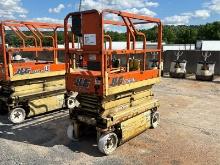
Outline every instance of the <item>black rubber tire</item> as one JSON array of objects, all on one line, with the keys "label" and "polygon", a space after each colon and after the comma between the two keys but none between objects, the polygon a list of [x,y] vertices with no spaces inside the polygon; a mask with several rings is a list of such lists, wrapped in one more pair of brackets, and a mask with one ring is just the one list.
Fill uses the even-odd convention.
[{"label": "black rubber tire", "polygon": [[68,125],[67,130],[67,136],[70,140],[74,141],[78,141],[79,139],[75,137],[75,131],[76,131],[74,127],[74,123],[72,123]]},{"label": "black rubber tire", "polygon": [[153,129],[157,128],[160,122],[160,115],[158,111],[154,112],[152,112],[151,117],[151,128]]},{"label": "black rubber tire", "polygon": [[213,81],[214,79],[214,75],[210,76],[206,76],[196,75],[195,78],[196,76],[196,80],[201,81]]},{"label": "black rubber tire", "polygon": [[26,113],[24,109],[22,108],[14,108],[14,109],[10,111],[8,115],[9,119],[12,123],[17,124],[21,123],[25,120],[26,116]]},{"label": "black rubber tire", "polygon": [[105,154],[105,155],[109,155],[113,153],[117,147],[118,145],[118,138],[116,134],[112,132],[113,133],[104,134],[100,136],[98,143],[98,148],[100,151],[101,152]]}]

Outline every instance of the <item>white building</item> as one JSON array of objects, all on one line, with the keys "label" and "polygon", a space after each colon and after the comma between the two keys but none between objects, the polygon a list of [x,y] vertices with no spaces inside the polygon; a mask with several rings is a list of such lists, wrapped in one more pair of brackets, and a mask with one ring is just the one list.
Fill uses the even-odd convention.
[{"label": "white building", "polygon": [[220,51],[220,40],[213,41],[209,40],[200,40],[202,41],[197,41],[196,46],[196,50],[209,51]]},{"label": "white building", "polygon": [[163,47],[163,51],[174,50],[178,51],[191,50],[195,50],[195,44],[165,44]]}]

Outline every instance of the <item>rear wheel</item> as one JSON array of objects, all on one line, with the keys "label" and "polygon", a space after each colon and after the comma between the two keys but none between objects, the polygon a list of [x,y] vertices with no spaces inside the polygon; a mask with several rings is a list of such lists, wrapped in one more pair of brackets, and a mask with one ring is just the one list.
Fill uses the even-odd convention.
[{"label": "rear wheel", "polygon": [[117,147],[118,143],[118,138],[116,134],[114,133],[107,133],[109,134],[104,134],[99,138],[98,145],[99,150],[103,153],[107,155],[111,154]]},{"label": "rear wheel", "polygon": [[25,120],[26,114],[25,110],[22,108],[16,108],[12,110],[9,112],[9,119],[12,123],[17,124],[21,123]]},{"label": "rear wheel", "polygon": [[74,123],[73,123],[69,124],[69,125],[67,129],[67,135],[70,140],[74,141],[78,141],[79,132],[79,128],[78,124]]}]

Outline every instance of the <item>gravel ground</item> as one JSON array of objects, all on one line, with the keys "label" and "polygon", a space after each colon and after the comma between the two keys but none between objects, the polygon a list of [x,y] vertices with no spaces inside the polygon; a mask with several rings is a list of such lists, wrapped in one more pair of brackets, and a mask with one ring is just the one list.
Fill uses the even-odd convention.
[{"label": "gravel ground", "polygon": [[64,111],[60,111],[26,120],[25,123],[18,125],[13,125],[9,123],[6,116],[0,116],[0,164],[14,165],[21,164],[60,164],[96,164],[100,165],[113,164],[169,164],[173,165],[186,164],[210,164],[214,165],[220,164],[220,78],[212,82],[199,82],[189,78],[186,80],[163,78],[161,84],[154,86],[155,95],[160,101],[161,106],[159,110],[161,114],[161,121],[160,126],[156,129],[150,129],[121,146],[110,156],[104,156],[98,151],[95,139],[96,135],[91,132],[86,135],[78,142],[71,142],[66,136],[66,128],[69,121],[68,116],[68,112]]}]

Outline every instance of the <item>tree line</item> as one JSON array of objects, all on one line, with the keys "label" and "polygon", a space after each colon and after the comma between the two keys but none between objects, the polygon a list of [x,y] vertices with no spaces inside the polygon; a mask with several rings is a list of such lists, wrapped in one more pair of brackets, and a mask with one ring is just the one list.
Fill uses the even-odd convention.
[{"label": "tree line", "polygon": [[[195,44],[197,40],[220,40],[220,21],[218,22],[208,23],[204,25],[188,25],[190,26],[182,25],[177,26],[165,25],[163,28],[163,42],[170,44]],[[18,46],[22,44],[21,40],[11,31],[6,32],[6,42],[11,46]],[[146,35],[147,41],[156,42],[157,40],[157,27],[154,27],[147,30],[138,30],[140,31]],[[113,41],[126,41],[126,33],[121,33],[114,31],[108,31],[105,33],[111,36]],[[59,30],[57,34],[58,38],[58,44],[62,44],[64,43],[64,39],[63,32]],[[43,45],[50,46],[52,46],[52,41],[45,38],[43,40]],[[34,41],[30,39],[26,41],[27,45],[34,45]],[[47,35],[53,35],[52,32],[43,32]],[[28,32],[24,32],[27,34],[25,35],[29,35],[32,33]],[[141,38],[137,36],[137,40],[141,40]]]},{"label": "tree line", "polygon": [[[218,22],[208,23],[204,25],[188,25],[190,26],[182,25],[177,26],[169,25],[165,25],[163,28],[163,40],[165,43],[172,44],[195,44],[197,40],[220,40],[220,21]],[[142,32],[146,35],[147,41],[150,41],[155,42],[157,39],[157,27],[153,27],[153,28],[146,30],[139,30]],[[125,33],[120,33],[116,32],[110,31],[106,33],[111,36],[113,41],[125,41],[126,37]],[[140,38],[137,39],[140,40]]]}]

